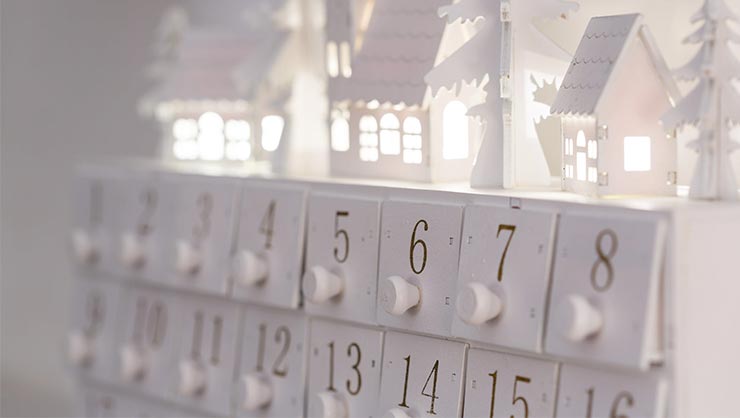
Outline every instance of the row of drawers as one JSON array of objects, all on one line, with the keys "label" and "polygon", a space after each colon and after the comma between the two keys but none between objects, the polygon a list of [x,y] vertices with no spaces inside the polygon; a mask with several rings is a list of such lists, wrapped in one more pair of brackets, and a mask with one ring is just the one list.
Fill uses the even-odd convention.
[{"label": "row of drawers", "polygon": [[645,370],[662,356],[659,292],[667,220],[659,213],[581,205],[518,203],[500,197],[316,184],[258,179],[242,179],[147,171],[93,169],[81,172],[77,181],[74,250],[83,270],[140,279],[199,293],[225,295],[237,300],[284,308],[304,308],[309,314],[445,337],[455,337],[522,351]]},{"label": "row of drawers", "polygon": [[655,373],[605,371],[542,359],[475,348],[466,343],[311,317],[300,311],[237,303],[223,298],[187,293],[128,282],[80,279],[76,293],[70,339],[70,355],[88,387],[85,402],[86,416],[203,416],[319,417],[334,418],[365,416],[404,418],[411,417],[452,416],[529,417],[664,416],[667,383]]}]

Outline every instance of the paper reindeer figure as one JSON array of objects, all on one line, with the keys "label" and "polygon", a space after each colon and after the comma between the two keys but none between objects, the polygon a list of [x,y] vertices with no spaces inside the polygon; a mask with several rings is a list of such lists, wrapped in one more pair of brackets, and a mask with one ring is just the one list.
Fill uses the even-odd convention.
[{"label": "paper reindeer figure", "polygon": [[424,80],[425,74],[466,40],[466,28],[462,25],[447,25],[437,14],[440,7],[450,4],[450,0],[378,0],[362,2],[330,0],[327,5],[327,72],[329,77],[331,173],[338,176],[367,177],[428,182],[464,180],[468,179],[481,131],[480,124],[467,117],[468,109],[483,101],[483,93],[477,86],[469,85],[434,96]]},{"label": "paper reindeer figure", "polygon": [[673,130],[684,125],[693,125],[698,127],[700,132],[697,139],[689,143],[690,147],[698,153],[698,158],[691,181],[689,196],[695,199],[714,199],[733,200],[737,199],[737,186],[729,158],[729,154],[738,148],[738,144],[729,138],[729,123],[740,123],[740,98],[731,81],[740,77],[740,63],[728,46],[728,42],[740,43],[740,34],[735,32],[728,26],[728,22],[740,23],[737,17],[722,0],[706,0],[700,9],[691,18],[691,23],[702,22],[700,27],[685,39],[684,43],[702,45],[695,56],[684,66],[674,71],[675,76],[680,80],[698,80],[698,83],[690,93],[663,117],[663,123],[668,130]]},{"label": "paper reindeer figure", "polygon": [[570,12],[577,9],[577,3],[559,0],[519,0],[515,2],[492,0],[463,0],[440,9],[440,15],[447,18],[448,23],[476,24],[477,31],[471,39],[432,70],[425,78],[434,93],[469,85],[482,87],[486,92],[485,102],[468,110],[468,114],[485,125],[482,141],[471,176],[471,186],[476,187],[497,187],[533,183],[531,172],[534,165],[544,167],[539,173],[539,184],[548,184],[550,173],[547,166],[560,168],[560,148],[552,145],[559,135],[560,118],[549,117],[549,107],[557,90],[555,76],[564,72],[571,57],[533,24],[539,20],[556,18],[565,19]]},{"label": "paper reindeer figure", "polygon": [[237,27],[188,27],[183,12],[177,8],[164,17],[159,33],[160,38],[157,48],[159,58],[151,68],[159,83],[141,102],[144,112],[151,114],[161,123],[163,132],[162,153],[165,159],[226,162],[268,161],[273,159],[288,133],[289,116],[285,110],[292,93],[292,80],[297,67],[296,58],[300,53],[299,35],[288,15],[296,0],[265,1],[245,14],[249,19]]},{"label": "paper reindeer figure", "polygon": [[564,190],[588,195],[675,194],[677,155],[676,138],[666,136],[659,122],[662,114],[672,107],[671,103],[678,99],[679,92],[640,14],[623,15],[591,18],[551,109],[552,113],[562,117],[562,186]]}]

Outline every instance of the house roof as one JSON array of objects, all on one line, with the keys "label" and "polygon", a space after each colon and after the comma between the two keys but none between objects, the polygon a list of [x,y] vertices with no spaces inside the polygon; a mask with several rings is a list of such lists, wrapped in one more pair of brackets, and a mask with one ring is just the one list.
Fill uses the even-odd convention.
[{"label": "house roof", "polygon": [[627,46],[637,37],[644,43],[656,69],[671,97],[678,97],[678,90],[663,59],[653,41],[646,26],[642,25],[642,16],[638,14],[596,17],[591,19],[588,25],[564,78],[551,109],[551,114],[568,115],[591,115],[596,113],[607,86],[614,71],[619,65]]},{"label": "house roof", "polygon": [[346,79],[338,78],[333,80],[332,99],[337,100],[366,101],[377,100],[381,103],[416,105],[422,105],[427,89],[424,77],[434,66],[440,46],[446,23],[438,14],[439,7],[449,4],[451,0],[375,0],[371,18],[364,36],[363,45],[353,61],[351,78]]},{"label": "house roof", "polygon": [[174,100],[248,100],[253,97],[260,83],[264,79],[287,36],[286,32],[277,30],[265,31],[248,31],[229,29],[189,29],[184,33],[177,60],[169,72],[164,76],[161,84],[154,89],[148,98],[155,102]]}]

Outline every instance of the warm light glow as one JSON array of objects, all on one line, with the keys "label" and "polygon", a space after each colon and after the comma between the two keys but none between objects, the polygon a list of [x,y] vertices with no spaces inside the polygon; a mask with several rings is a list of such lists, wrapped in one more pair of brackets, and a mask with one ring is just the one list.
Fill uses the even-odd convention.
[{"label": "warm light glow", "polygon": [[276,150],[280,143],[284,127],[284,121],[282,117],[277,115],[269,115],[262,118],[261,126],[262,134],[262,148],[266,151],[271,152]]},{"label": "warm light glow", "polygon": [[593,183],[597,183],[597,177],[598,179],[597,171],[596,167],[588,167],[588,181]]},{"label": "warm light glow", "polygon": [[377,100],[372,100],[367,103],[366,107],[371,110],[378,109],[380,105],[379,101]]},{"label": "warm light glow", "polygon": [[332,120],[331,131],[331,147],[333,151],[344,152],[348,151],[350,147],[349,132],[349,122],[345,119],[340,117]]},{"label": "warm light glow", "polygon": [[237,161],[245,161],[249,159],[251,155],[251,145],[249,142],[242,140],[234,141],[227,143],[226,148],[226,158],[230,160]]},{"label": "warm light glow", "polygon": [[339,73],[339,66],[337,45],[335,42],[331,41],[326,44],[326,65],[327,71],[330,77],[337,77]]},{"label": "warm light glow", "polygon": [[571,138],[566,138],[565,141],[565,154],[568,155],[573,155],[573,139]]},{"label": "warm light glow", "polygon": [[360,145],[359,156],[362,161],[378,161],[378,127],[376,119],[372,116],[366,115],[359,120],[360,135],[359,140]]},{"label": "warm light glow", "polygon": [[624,170],[631,172],[649,171],[651,168],[651,138],[646,136],[628,136],[624,138]]},{"label": "warm light glow", "polygon": [[251,136],[251,131],[250,126],[248,122],[244,120],[230,120],[226,122],[225,129],[225,135],[228,140],[249,140]]},{"label": "warm light glow", "polygon": [[594,140],[589,140],[588,143],[587,150],[588,158],[592,159],[596,159],[597,157],[597,142]]},{"label": "warm light glow", "polygon": [[380,153],[387,155],[396,155],[400,154],[401,143],[400,136],[400,130],[399,132],[400,124],[398,119],[393,113],[385,113],[380,120]]},{"label": "warm light glow", "polygon": [[342,76],[346,78],[350,78],[352,74],[351,61],[351,53],[349,44],[346,40],[340,44],[339,55],[340,60],[339,61]]},{"label": "warm light glow", "polygon": [[198,156],[198,149],[197,144],[195,140],[187,139],[189,140],[176,140],[173,146],[173,153],[175,157],[180,160],[195,160]]},{"label": "warm light glow", "polygon": [[576,179],[580,181],[586,181],[586,167],[587,169],[586,160],[586,156],[587,157],[585,152],[577,152],[576,157],[577,158],[576,163]]},{"label": "warm light glow", "polygon": [[586,141],[585,134],[583,130],[579,130],[577,133],[576,140],[576,145],[579,147],[586,147]]},{"label": "warm light glow", "polygon": [[447,160],[468,158],[469,152],[469,139],[467,109],[464,104],[458,101],[452,101],[445,106],[443,113],[443,123],[442,154],[443,158]]},{"label": "warm light glow", "polygon": [[423,158],[421,149],[422,147],[422,138],[421,134],[422,130],[421,123],[418,118],[411,116],[404,119],[403,126],[403,149],[403,162],[409,164],[421,164]]},{"label": "warm light glow", "polygon": [[571,179],[573,178],[573,165],[569,164],[568,164],[566,165],[565,166],[565,177]]},{"label": "warm light glow", "polygon": [[174,138],[177,140],[183,140],[194,139],[197,135],[198,131],[198,127],[197,122],[193,119],[186,119],[180,118],[175,121],[172,129]]},{"label": "warm light glow", "polygon": [[224,153],[224,136],[223,132],[224,124],[223,120],[216,112],[205,112],[198,120],[198,128],[199,130],[197,142],[198,146],[198,153],[201,159],[205,160],[214,161],[223,159]]}]

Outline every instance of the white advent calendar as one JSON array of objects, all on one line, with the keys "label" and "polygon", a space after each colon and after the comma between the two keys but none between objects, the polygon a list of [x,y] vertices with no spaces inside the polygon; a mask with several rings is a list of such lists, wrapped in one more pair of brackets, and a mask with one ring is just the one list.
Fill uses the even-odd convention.
[{"label": "white advent calendar", "polygon": [[[737,5],[723,0],[700,1],[685,43],[701,45],[698,55],[672,73],[641,13],[578,17],[578,2],[555,0],[247,0],[241,25],[213,27],[191,24],[184,9],[169,10],[158,30],[157,57],[150,71],[159,84],[141,101],[141,111],[162,124],[161,161],[88,164],[78,169],[71,195],[75,206],[69,249],[77,273],[65,348],[78,393],[80,416],[397,418],[450,417],[740,417],[740,311],[737,266],[740,211],[731,154],[739,145],[733,140],[740,117]],[[577,23],[583,37],[569,48],[553,32]],[[679,157],[685,148],[697,156],[688,169]]]}]

